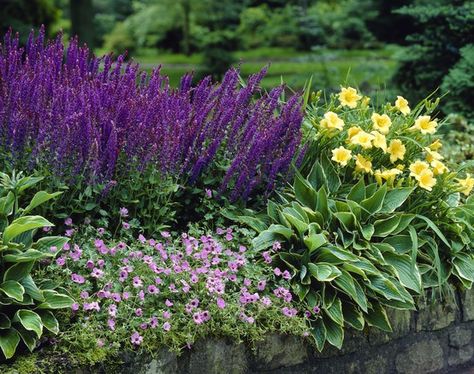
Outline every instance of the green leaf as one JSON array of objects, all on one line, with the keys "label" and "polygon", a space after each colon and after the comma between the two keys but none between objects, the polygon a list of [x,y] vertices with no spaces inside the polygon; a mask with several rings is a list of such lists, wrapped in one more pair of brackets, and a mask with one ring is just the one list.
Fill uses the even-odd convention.
[{"label": "green leaf", "polygon": [[3,242],[6,244],[19,235],[23,233],[37,228],[54,226],[51,222],[40,216],[25,216],[15,219],[4,231],[3,238]]},{"label": "green leaf", "polygon": [[22,339],[25,345],[26,345],[30,352],[32,352],[36,348],[37,338],[35,333],[31,331],[26,330],[25,328],[20,325],[17,325],[16,328]]},{"label": "green leaf", "polygon": [[367,300],[365,296],[361,297],[358,293],[355,286],[353,277],[345,270],[341,270],[341,275],[334,279],[334,283],[339,289],[343,291],[352,299],[363,309],[366,310],[368,306],[367,305]]},{"label": "green leaf", "polygon": [[42,259],[54,257],[54,253],[49,253],[41,252],[37,250],[31,248],[24,252],[20,252],[20,254],[8,254],[4,255],[4,258],[5,262],[10,263],[20,263],[25,262],[36,261]]},{"label": "green leaf", "polygon": [[312,209],[316,208],[317,195],[316,191],[310,184],[307,180],[306,181],[297,169],[295,174],[294,183],[293,187],[294,189],[296,199],[304,205],[309,207]]},{"label": "green leaf", "polygon": [[383,242],[384,243],[391,245],[398,253],[407,253],[411,251],[413,244],[412,238],[408,235],[398,235],[394,236],[391,236],[384,239]]},{"label": "green leaf", "polygon": [[356,218],[352,212],[336,212],[332,214],[340,221],[344,228],[347,232],[351,232],[354,230],[355,226]]},{"label": "green leaf", "polygon": [[372,307],[369,311],[365,316],[365,318],[368,324],[375,327],[387,332],[393,332],[385,310],[379,303],[373,301]]},{"label": "green leaf", "polygon": [[362,313],[360,312],[356,306],[348,302],[344,302],[346,303],[343,303],[343,314],[345,322],[352,327],[358,330],[363,330],[365,323],[364,317]]},{"label": "green leaf", "polygon": [[3,277],[4,281],[11,280],[20,281],[25,277],[30,274],[32,268],[34,264],[33,260],[30,262],[23,262],[13,265],[6,270]]},{"label": "green leaf", "polygon": [[54,198],[62,194],[62,192],[56,192],[51,194],[45,191],[38,191],[34,196],[27,207],[23,210],[22,214],[25,214],[29,212],[38,206],[49,200]]},{"label": "green leaf", "polygon": [[0,198],[0,215],[2,215],[5,217],[10,216],[8,215],[12,214],[15,200],[15,196],[11,191],[9,192],[8,192],[7,196]]},{"label": "green leaf", "polygon": [[367,211],[372,215],[380,211],[382,208],[385,196],[387,192],[387,188],[386,185],[384,185],[376,191],[372,196],[361,201],[360,205]]},{"label": "green leaf", "polygon": [[298,232],[301,235],[308,230],[308,224],[304,219],[299,212],[292,208],[283,208],[282,214]]},{"label": "green leaf", "polygon": [[268,200],[267,203],[267,215],[275,222],[279,221],[278,220],[278,213],[279,209],[277,204],[274,202],[270,200]]},{"label": "green leaf", "polygon": [[342,272],[334,266],[330,264],[318,263],[319,264],[309,263],[308,265],[308,269],[311,275],[321,282],[329,282],[333,280],[338,277]]},{"label": "green leaf", "polygon": [[388,191],[386,195],[384,200],[383,205],[380,211],[384,213],[391,213],[395,211],[399,207],[403,204],[413,191],[415,189],[412,187],[398,187],[389,191]]},{"label": "green leaf", "polygon": [[402,285],[418,293],[421,293],[422,286],[421,281],[421,276],[415,262],[414,264],[411,259],[409,255],[402,255],[388,252],[383,254],[385,261],[395,269],[396,274]]},{"label": "green leaf", "polygon": [[16,281],[12,280],[8,280],[0,284],[0,291],[1,291],[9,297],[21,302],[21,300],[22,302],[24,297],[23,297],[25,290],[23,286],[19,283]]},{"label": "green leaf", "polygon": [[359,229],[364,239],[368,240],[372,240],[371,239],[375,231],[375,229],[373,225],[371,224],[359,224]]},{"label": "green leaf", "polygon": [[449,248],[451,247],[449,243],[445,237],[439,229],[435,223],[428,218],[422,215],[417,214],[416,217],[421,219],[425,221],[430,228],[434,231],[443,242]]},{"label": "green leaf", "polygon": [[366,193],[364,179],[360,178],[358,182],[352,187],[347,197],[348,200],[351,200],[359,203],[363,201],[366,197]]},{"label": "green leaf", "polygon": [[44,290],[43,293],[46,301],[37,306],[40,309],[56,309],[69,308],[73,304],[74,300],[68,296],[63,294],[59,294],[57,291]]},{"label": "green leaf", "polygon": [[304,238],[304,242],[307,248],[309,249],[310,253],[321,247],[323,245],[327,243],[327,241],[326,236],[322,233],[316,233],[314,229],[313,228],[312,224],[310,224],[309,229],[309,235],[305,236]]},{"label": "green leaf", "polygon": [[469,281],[474,282],[474,257],[460,253],[455,256],[453,260],[453,264],[459,276]]},{"label": "green leaf", "polygon": [[380,275],[368,275],[369,282],[365,282],[367,286],[374,291],[389,300],[397,300],[402,302],[406,301],[402,295],[399,292],[397,288],[391,281],[384,277]]},{"label": "green leaf", "polygon": [[0,313],[0,330],[3,329],[7,329],[11,327],[11,323],[10,319],[6,314],[2,313]]},{"label": "green leaf", "polygon": [[312,327],[311,333],[315,340],[316,346],[316,347],[320,353],[323,349],[325,344],[326,338],[326,329],[324,324],[322,318],[318,318],[312,325],[313,329]]},{"label": "green leaf", "polygon": [[335,322],[340,326],[344,326],[344,320],[342,312],[342,306],[340,298],[336,298],[329,308],[324,309],[327,315]]},{"label": "green leaf", "polygon": [[14,322],[20,322],[26,330],[35,332],[38,338],[40,338],[43,332],[43,325],[40,316],[36,313],[30,310],[24,309],[20,309],[15,313]]},{"label": "green leaf", "polygon": [[9,359],[14,356],[17,347],[20,341],[20,337],[16,329],[10,328],[11,329],[0,330],[0,347],[6,359]]},{"label": "green leaf", "polygon": [[37,286],[31,276],[30,274],[22,279],[20,283],[21,283],[25,290],[25,293],[29,295],[34,299],[38,301],[44,301],[44,297],[42,292]]},{"label": "green leaf", "polygon": [[319,190],[319,189],[327,184],[327,179],[324,170],[319,162],[315,162],[315,163],[312,168],[308,177],[308,181],[313,188],[315,190]]},{"label": "green leaf", "polygon": [[374,236],[381,237],[385,237],[392,233],[399,225],[401,219],[401,215],[397,214],[385,219],[377,220],[375,221],[374,226],[375,230],[374,232]]},{"label": "green leaf", "polygon": [[43,311],[38,311],[38,313],[41,319],[42,323],[46,329],[55,334],[59,334],[59,324],[57,320],[52,312],[47,310],[41,310]]},{"label": "green leaf", "polygon": [[358,261],[359,259],[358,257],[349,251],[336,246],[329,245],[319,249],[317,257],[318,262],[326,262],[333,263],[334,258],[344,261],[350,261],[348,262]]},{"label": "green leaf", "polygon": [[323,216],[324,220],[329,221],[331,216],[329,208],[328,198],[326,190],[324,187],[321,187],[318,192],[316,210]]},{"label": "green leaf", "polygon": [[32,187],[33,186],[38,183],[44,179],[44,177],[38,177],[26,176],[28,177],[23,177],[18,183],[18,191],[21,192],[28,188]]},{"label": "green leaf", "polygon": [[324,320],[324,324],[326,329],[326,338],[329,343],[339,349],[341,350],[344,337],[344,332],[343,327],[338,324],[334,322],[329,318],[325,318]]}]

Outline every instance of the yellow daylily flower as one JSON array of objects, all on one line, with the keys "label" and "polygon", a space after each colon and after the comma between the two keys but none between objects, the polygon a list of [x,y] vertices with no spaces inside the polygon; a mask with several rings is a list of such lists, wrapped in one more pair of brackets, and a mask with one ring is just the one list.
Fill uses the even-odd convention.
[{"label": "yellow daylily flower", "polygon": [[397,96],[397,98],[395,102],[395,107],[404,115],[408,115],[411,111],[411,110],[406,99],[401,96]]},{"label": "yellow daylily flower", "polygon": [[321,127],[322,127],[329,130],[334,129],[341,131],[343,130],[344,122],[337,114],[331,111],[330,111],[326,113],[325,113],[323,118],[320,122]]},{"label": "yellow daylily flower", "polygon": [[474,187],[474,178],[471,177],[469,173],[468,172],[465,179],[459,179],[458,182],[461,188],[462,188],[460,192],[461,192],[466,196],[468,196],[470,194]]},{"label": "yellow daylily flower", "polygon": [[388,146],[387,151],[390,155],[390,161],[393,163],[398,160],[403,160],[404,156],[406,152],[406,148],[400,140],[396,139],[395,139],[390,142],[389,148]]},{"label": "yellow daylily flower", "polygon": [[385,114],[381,115],[377,113],[373,113],[371,117],[373,124],[373,128],[381,133],[385,135],[389,132],[389,129],[392,123],[390,118],[389,116]]},{"label": "yellow daylily flower", "polygon": [[423,134],[432,134],[436,132],[437,123],[436,120],[431,120],[430,116],[424,115],[426,116],[422,116],[418,117],[415,121],[415,123],[411,128],[410,126],[410,130],[418,130]]},{"label": "yellow daylily flower", "polygon": [[450,170],[440,161],[438,160],[434,160],[429,164],[431,164],[435,176],[438,175],[442,174]]},{"label": "yellow daylily flower", "polygon": [[359,172],[363,172],[371,174],[373,173],[372,166],[372,162],[360,154],[359,153],[356,157],[356,166],[355,170]]},{"label": "yellow daylily flower", "polygon": [[426,170],[429,170],[429,164],[426,162],[425,161],[417,160],[411,164],[409,168],[410,172],[410,176],[414,177],[417,179],[418,179],[422,172]]},{"label": "yellow daylily flower", "polygon": [[369,98],[371,97],[364,96],[362,99],[361,103],[361,107],[363,108],[367,108],[369,104],[371,99]]},{"label": "yellow daylily flower", "polygon": [[360,127],[356,126],[353,126],[349,128],[347,132],[348,137],[348,141],[349,141],[356,135],[361,131],[363,131]]},{"label": "yellow daylily flower", "polygon": [[437,139],[431,144],[430,143],[429,149],[433,151],[438,151],[442,146],[441,140]]},{"label": "yellow daylily flower", "polygon": [[396,176],[402,173],[402,171],[396,168],[392,168],[392,169],[385,170],[383,171],[379,170],[379,169],[375,171],[374,175],[378,184],[382,184],[383,180],[388,181],[386,182],[392,185]]},{"label": "yellow daylily flower", "polygon": [[368,149],[372,148],[372,141],[376,138],[372,135],[362,130],[355,135],[351,138],[350,143],[354,145],[360,145],[363,149]]},{"label": "yellow daylily flower", "polygon": [[342,146],[332,150],[332,154],[333,154],[332,160],[338,163],[342,166],[346,166],[348,162],[351,158],[351,151],[347,149]]},{"label": "yellow daylily flower", "polygon": [[373,144],[373,146],[377,148],[382,149],[385,154],[387,150],[387,144],[385,135],[384,135],[377,131],[372,131],[371,134],[374,135]]},{"label": "yellow daylily flower", "polygon": [[436,184],[436,180],[433,175],[432,171],[428,169],[425,169],[425,170],[421,172],[417,179],[420,187],[429,191],[431,191],[433,186]]},{"label": "yellow daylily flower", "polygon": [[350,108],[356,108],[357,104],[357,102],[362,98],[359,94],[358,96],[357,90],[351,87],[346,87],[348,88],[341,87],[341,90],[338,96],[340,102],[342,106],[346,106]]},{"label": "yellow daylily flower", "polygon": [[426,147],[424,149],[427,154],[426,157],[426,161],[430,163],[434,160],[442,160],[443,158],[443,156],[439,153],[435,151],[432,151],[430,148]]}]

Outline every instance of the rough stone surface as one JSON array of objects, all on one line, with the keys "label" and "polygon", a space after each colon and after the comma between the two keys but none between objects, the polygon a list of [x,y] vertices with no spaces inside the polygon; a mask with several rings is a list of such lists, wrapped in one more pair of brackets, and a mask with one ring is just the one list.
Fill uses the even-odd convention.
[{"label": "rough stone surface", "polygon": [[272,334],[267,337],[264,341],[257,344],[254,361],[257,369],[273,370],[280,367],[291,366],[300,364],[304,362],[308,355],[306,345],[299,339],[295,337]]},{"label": "rough stone surface", "polygon": [[463,316],[463,320],[466,321],[474,321],[474,287],[470,289],[472,290],[467,290],[464,294],[462,300]]},{"label": "rough stone surface", "polygon": [[187,367],[181,369],[190,374],[222,374],[220,373],[237,374],[246,373],[248,368],[246,347],[242,344],[234,344],[224,340],[209,340],[199,342],[194,348],[189,356],[189,361]]},{"label": "rough stone surface", "polygon": [[473,359],[474,355],[474,347],[470,346],[464,346],[457,349],[449,349],[448,364],[450,366],[456,366],[464,364],[468,362]]},{"label": "rough stone surface", "polygon": [[456,348],[459,348],[467,345],[471,342],[472,332],[471,330],[457,326],[449,333],[449,346]]},{"label": "rough stone surface", "polygon": [[416,343],[397,355],[396,360],[396,369],[398,373],[414,374],[423,373],[430,373],[442,369],[444,365],[443,358],[443,350],[437,338],[432,340],[426,340]]},{"label": "rough stone surface", "polygon": [[430,331],[442,329],[448,326],[456,320],[456,316],[457,312],[456,306],[452,303],[430,303],[432,302],[420,305],[418,313],[417,312],[415,316],[416,324],[416,331]]}]

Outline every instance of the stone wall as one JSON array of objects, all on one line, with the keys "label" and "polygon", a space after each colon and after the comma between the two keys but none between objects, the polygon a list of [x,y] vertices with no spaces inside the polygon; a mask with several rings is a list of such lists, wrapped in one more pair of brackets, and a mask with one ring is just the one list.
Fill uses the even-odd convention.
[{"label": "stone wall", "polygon": [[[347,329],[343,349],[339,350],[328,346],[321,354],[295,336],[270,335],[253,350],[248,349],[245,345],[232,343],[225,340],[211,339],[199,342],[190,350],[185,352],[179,357],[167,351],[159,352],[156,358],[131,355],[124,357],[124,364],[120,370],[124,373],[144,374],[171,373],[205,374],[250,373],[372,373],[376,374],[393,373],[472,373],[474,369],[474,289],[466,293],[456,295],[457,302],[449,304],[434,303],[421,305],[416,312],[390,310],[390,318],[393,323],[394,333],[388,334],[372,328],[362,332]],[[105,369],[79,370],[86,373],[109,372]]]}]

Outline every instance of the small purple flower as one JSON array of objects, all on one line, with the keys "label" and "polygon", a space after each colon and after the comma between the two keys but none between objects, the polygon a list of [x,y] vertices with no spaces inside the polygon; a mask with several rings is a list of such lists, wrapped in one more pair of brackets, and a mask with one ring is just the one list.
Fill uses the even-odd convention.
[{"label": "small purple flower", "polygon": [[126,230],[130,229],[130,224],[126,222],[123,222],[122,225],[123,229]]},{"label": "small purple flower", "polygon": [[79,305],[78,303],[74,303],[71,305],[71,309],[74,311],[78,311],[79,309]]},{"label": "small purple flower", "polygon": [[314,308],[313,306],[313,313],[318,314],[320,313],[320,309],[319,306],[315,306]]},{"label": "small purple flower", "polygon": [[110,330],[114,331],[115,329],[115,320],[113,319],[108,319],[107,324]]},{"label": "small purple flower", "polygon": [[266,285],[266,281],[264,280],[260,280],[257,285],[257,289],[260,291],[266,290],[265,289]]},{"label": "small purple flower", "polygon": [[170,319],[171,317],[171,313],[168,311],[164,311],[163,314],[163,318],[166,319]]},{"label": "small purple flower", "polygon": [[143,342],[143,338],[139,333],[135,331],[131,336],[131,343],[138,346],[139,345]]},{"label": "small purple flower", "polygon": [[56,260],[56,264],[61,267],[65,265],[66,261],[65,257],[62,256],[57,259]]},{"label": "small purple flower", "polygon": [[92,273],[91,271],[91,276],[98,279],[103,277],[104,273],[103,271],[97,268],[93,268]]},{"label": "small purple flower", "polygon": [[163,330],[166,331],[170,331],[171,328],[171,324],[169,322],[165,322],[163,325]]},{"label": "small purple flower", "polygon": [[140,277],[139,276],[135,276],[133,279],[133,287],[138,288],[142,287],[143,283]]},{"label": "small purple flower", "polygon": [[157,294],[161,291],[154,285],[150,285],[147,287],[148,293],[153,294]]},{"label": "small purple flower", "polygon": [[82,299],[87,299],[89,297],[89,293],[86,291],[81,291],[80,296]]},{"label": "small purple flower", "polygon": [[211,197],[212,199],[212,190],[208,189],[205,189],[205,191],[206,197],[210,199]]},{"label": "small purple flower", "polygon": [[55,246],[51,246],[50,248],[50,252],[54,253],[57,252],[58,248]]},{"label": "small purple flower", "polygon": [[162,231],[161,234],[162,237],[164,238],[168,238],[172,235],[167,231]]},{"label": "small purple flower", "polygon": [[76,283],[81,284],[85,283],[85,278],[79,274],[73,273],[71,275],[71,280]]},{"label": "small purple flower", "polygon": [[223,298],[217,298],[217,301],[216,301],[218,308],[223,309],[226,307],[226,304]]},{"label": "small purple flower", "polygon": [[124,207],[122,207],[121,209],[120,207],[119,213],[121,217],[127,217],[129,213],[128,209]]},{"label": "small purple flower", "polygon": [[168,308],[169,307],[173,306],[173,302],[168,299],[165,300],[165,304]]},{"label": "small purple flower", "polygon": [[65,219],[64,224],[67,226],[72,226],[73,223],[72,218],[69,217]]},{"label": "small purple flower", "polygon": [[137,308],[136,310],[135,308],[135,312],[136,316],[141,317],[143,314],[143,310],[141,308]]},{"label": "small purple flower", "polygon": [[98,228],[97,231],[99,235],[103,235],[105,233],[105,229],[103,228]]}]

